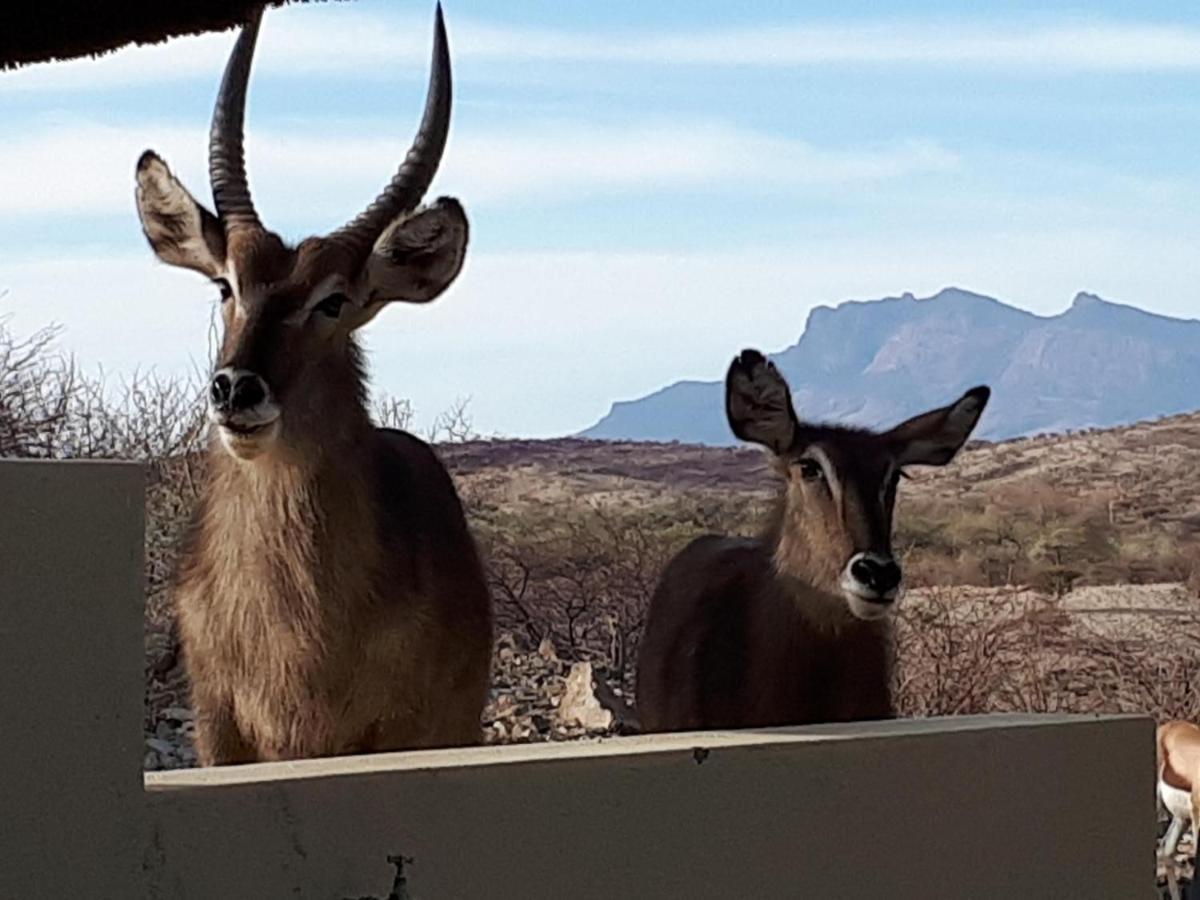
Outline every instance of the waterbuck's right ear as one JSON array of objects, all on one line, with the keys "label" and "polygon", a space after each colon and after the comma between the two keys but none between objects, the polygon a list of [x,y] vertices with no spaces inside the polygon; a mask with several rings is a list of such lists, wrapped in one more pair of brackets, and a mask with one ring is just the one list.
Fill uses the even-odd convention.
[{"label": "waterbuck's right ear", "polygon": [[143,231],[156,255],[165,263],[195,270],[211,278],[216,278],[224,274],[226,249],[224,228],[216,216],[195,200],[173,175],[164,161],[148,149],[138,160],[136,175],[136,200]]},{"label": "waterbuck's right ear", "polygon": [[990,398],[990,387],[979,386],[969,390],[953,404],[921,414],[903,422],[883,436],[895,448],[897,465],[913,465],[943,466],[953,459],[974,429]]},{"label": "waterbuck's right ear", "polygon": [[440,197],[433,204],[401,214],[386,227],[374,243],[364,271],[366,300],[351,327],[357,328],[369,321],[387,304],[393,302],[427,303],[439,296],[457,277],[463,266],[469,233],[469,225],[461,204],[453,198]]},{"label": "waterbuck's right ear", "polygon": [[729,368],[726,380],[726,413],[731,428],[738,438],[764,445],[778,455],[792,447],[796,431],[797,422],[791,400],[790,388],[775,366],[756,350],[747,349],[734,359]]}]

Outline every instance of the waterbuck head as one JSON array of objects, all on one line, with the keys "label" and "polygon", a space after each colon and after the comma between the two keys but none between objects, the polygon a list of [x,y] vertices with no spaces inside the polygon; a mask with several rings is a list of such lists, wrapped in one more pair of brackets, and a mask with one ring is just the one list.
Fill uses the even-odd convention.
[{"label": "waterbuck head", "polygon": [[349,415],[364,418],[362,361],[353,333],[392,301],[423,303],[433,300],[456,278],[463,264],[468,235],[468,222],[458,201],[443,197],[427,207],[419,206],[439,164],[447,136],[451,107],[451,70],[441,6],[437,7],[432,68],[424,113],[414,143],[393,179],[370,205],[344,227],[324,237],[311,237],[292,247],[262,225],[251,198],[243,159],[243,120],[247,85],[262,11],[257,9],[243,29],[228,60],[211,123],[209,168],[215,213],[198,203],[154,152],[146,151],[137,163],[137,205],[144,232],[157,256],[166,263],[195,270],[211,279],[221,291],[223,334],[209,389],[209,417],[228,452],[249,461],[276,447],[299,449],[317,446]]},{"label": "waterbuck head", "polygon": [[770,450],[785,483],[772,536],[775,564],[781,575],[794,577],[825,595],[842,598],[853,615],[861,619],[878,619],[889,612],[901,586],[902,572],[892,554],[891,537],[896,490],[905,465],[944,465],[954,458],[974,428],[991,394],[986,386],[974,387],[952,404],[914,417],[883,433],[803,422],[795,415],[789,387],[774,365],[756,350],[745,350],[731,363],[726,380],[726,412],[733,431],[740,439],[761,444]]}]

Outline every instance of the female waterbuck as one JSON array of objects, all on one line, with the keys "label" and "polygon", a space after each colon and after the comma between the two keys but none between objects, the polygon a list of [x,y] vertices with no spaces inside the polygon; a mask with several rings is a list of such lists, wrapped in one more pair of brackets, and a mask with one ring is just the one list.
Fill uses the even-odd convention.
[{"label": "female waterbuck", "polygon": [[890,540],[896,488],[905,465],[944,465],[954,457],[978,421],[991,392],[985,387],[973,388],[952,405],[917,416],[884,433],[804,423],[794,413],[789,388],[773,364],[756,351],[747,349],[731,364],[726,381],[726,413],[735,436],[768,447],[783,484],[771,522],[760,540],[711,535],[696,539],[668,564],[652,599],[639,655],[636,700],[642,728],[651,731],[770,726],[891,717],[889,615],[901,582],[901,570],[891,554]]},{"label": "female waterbuck", "polygon": [[448,130],[451,102],[450,59],[439,7],[428,100],[415,142],[395,177],[369,207],[340,231],[291,246],[263,227],[252,203],[243,164],[243,118],[246,89],[261,10],[240,33],[225,72],[212,122],[209,167],[216,215],[197,203],[156,155],[147,151],[137,164],[137,203],[144,232],[160,260],[204,273],[221,288],[223,335],[208,398],[211,429],[207,478],[176,576],[175,596],[183,646],[191,677],[198,755],[204,765],[473,743],[481,738],[480,716],[488,686],[492,635],[491,605],[479,559],[452,482],[430,447],[406,433],[374,428],[366,411],[363,359],[353,333],[392,301],[428,303],[446,289],[461,269],[469,230],[461,206],[449,198],[418,209],[439,162]]}]

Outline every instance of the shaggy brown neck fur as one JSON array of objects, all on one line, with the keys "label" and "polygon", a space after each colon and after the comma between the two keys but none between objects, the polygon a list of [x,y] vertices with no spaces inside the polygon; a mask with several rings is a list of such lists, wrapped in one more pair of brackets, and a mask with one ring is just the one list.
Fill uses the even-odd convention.
[{"label": "shaggy brown neck fur", "polygon": [[335,610],[329,601],[336,585],[337,609],[348,613],[351,607],[372,602],[372,578],[379,560],[373,524],[362,512],[371,508],[371,491],[367,478],[350,473],[348,466],[323,465],[312,471],[272,459],[243,464],[225,454],[214,470],[206,497],[199,556],[207,562],[214,574],[222,572],[222,592],[245,603],[279,605],[280,618],[296,622],[302,630],[315,628]]},{"label": "shaggy brown neck fur", "polygon": [[836,584],[839,574],[836,570],[823,571],[819,559],[829,558],[829,554],[814,553],[813,541],[820,539],[787,519],[793,512],[789,503],[788,487],[785,483],[780,488],[759,538],[772,561],[775,579],[780,589],[779,597],[786,599],[775,612],[778,617],[777,627],[786,632],[795,627],[797,616],[824,636],[835,636],[850,631],[880,631],[889,627],[885,621],[865,622],[853,616],[840,594],[821,588],[820,583]]},{"label": "shaggy brown neck fur", "polygon": [[347,391],[339,414],[327,416],[327,428],[319,435],[290,435],[257,460],[243,462],[231,456],[214,437],[209,446],[210,475],[206,487],[193,567],[206,569],[221,582],[222,589],[248,602],[284,605],[278,612],[315,628],[320,617],[331,613],[330,597],[336,593],[339,610],[372,602],[379,552],[373,517],[375,431],[356,392]]}]

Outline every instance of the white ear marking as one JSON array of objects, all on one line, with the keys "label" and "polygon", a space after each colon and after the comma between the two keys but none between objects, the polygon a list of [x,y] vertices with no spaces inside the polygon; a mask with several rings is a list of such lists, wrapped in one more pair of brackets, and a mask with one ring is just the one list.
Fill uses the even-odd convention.
[{"label": "white ear marking", "polygon": [[363,274],[363,287],[359,292],[357,327],[367,322],[388,302],[426,303],[435,299],[457,278],[463,266],[469,234],[468,220],[456,200],[440,197],[435,203],[398,216],[379,235],[367,259]]},{"label": "white ear marking", "polygon": [[337,272],[324,278],[314,286],[306,300],[303,309],[307,311],[330,295],[336,292],[348,293],[348,287],[345,283],[345,279]]},{"label": "white ear marking", "polygon": [[137,164],[135,199],[142,230],[157,256],[167,264],[189,268],[202,273],[211,278],[219,277],[225,267],[225,244],[223,231],[215,216],[202,207],[173,175],[166,163],[150,151],[146,151]]}]

